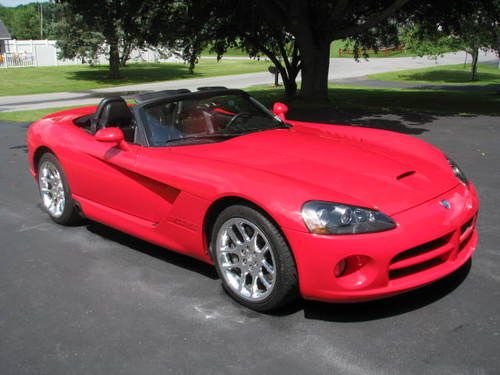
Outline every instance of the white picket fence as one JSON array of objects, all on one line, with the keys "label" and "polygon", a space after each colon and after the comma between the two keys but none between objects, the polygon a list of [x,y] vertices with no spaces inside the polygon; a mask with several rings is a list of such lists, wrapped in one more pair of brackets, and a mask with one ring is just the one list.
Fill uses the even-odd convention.
[{"label": "white picket fence", "polygon": [[5,53],[0,55],[0,68],[26,67],[36,66],[36,62],[34,58],[33,54],[25,53]]},{"label": "white picket fence", "polygon": [[[78,59],[59,59],[56,41],[52,40],[9,40],[5,42],[5,50],[8,51],[0,55],[0,68],[34,67],[45,66],[76,65],[84,64]],[[129,62],[135,63],[142,62],[148,63],[167,62],[181,62],[177,56],[167,54],[168,57],[154,49],[140,49],[132,51]],[[97,64],[107,64],[108,62],[106,54],[98,57]]]}]

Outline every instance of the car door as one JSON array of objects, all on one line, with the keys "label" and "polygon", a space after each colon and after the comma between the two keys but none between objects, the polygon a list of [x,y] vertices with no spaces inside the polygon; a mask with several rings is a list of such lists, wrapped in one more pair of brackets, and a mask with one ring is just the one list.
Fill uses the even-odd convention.
[{"label": "car door", "polygon": [[137,150],[140,146],[128,143],[123,147],[110,143],[97,141],[94,136],[77,128],[80,133],[80,141],[69,150],[65,159],[65,170],[69,180],[73,195],[77,201],[83,201],[90,204],[99,205],[104,209],[108,209],[154,223],[157,218],[146,210],[142,202],[143,197],[150,193],[148,185],[141,176],[136,173],[136,166]]}]

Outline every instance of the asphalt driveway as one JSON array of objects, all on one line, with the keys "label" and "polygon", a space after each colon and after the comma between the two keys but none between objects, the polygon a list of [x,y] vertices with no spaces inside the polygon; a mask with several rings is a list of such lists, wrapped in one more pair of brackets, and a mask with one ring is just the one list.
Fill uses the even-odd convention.
[{"label": "asphalt driveway", "polygon": [[0,374],[164,374],[168,373],[295,374],[499,374],[500,368],[500,117],[481,117],[386,116],[366,114],[344,116],[328,113],[315,113],[318,117],[332,121],[354,122],[369,126],[394,129],[426,140],[440,147],[460,163],[478,188],[481,200],[479,248],[470,266],[429,287],[384,301],[350,305],[336,305],[301,301],[278,315],[263,315],[241,308],[222,292],[213,268],[199,262],[146,243],[96,223],[88,222],[76,227],[61,227],[51,222],[38,206],[36,190],[27,169],[25,139],[26,125],[0,123]]}]

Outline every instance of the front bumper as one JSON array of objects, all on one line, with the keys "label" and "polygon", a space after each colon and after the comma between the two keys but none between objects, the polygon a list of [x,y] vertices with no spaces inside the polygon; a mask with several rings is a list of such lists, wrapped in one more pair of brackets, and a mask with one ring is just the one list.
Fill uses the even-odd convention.
[{"label": "front bumper", "polygon": [[[392,216],[397,224],[395,229],[377,233],[349,235],[315,235],[310,233],[284,229],[293,251],[298,269],[300,290],[303,298],[332,302],[353,302],[384,298],[426,285],[448,275],[466,263],[476,248],[478,238],[476,226],[479,203],[474,186],[467,187],[461,183],[450,191],[422,204]],[[335,277],[334,270],[336,264],[344,258],[358,255],[366,257],[367,263],[359,269],[339,277]],[[445,199],[450,202],[452,208],[446,208],[439,202]]]}]

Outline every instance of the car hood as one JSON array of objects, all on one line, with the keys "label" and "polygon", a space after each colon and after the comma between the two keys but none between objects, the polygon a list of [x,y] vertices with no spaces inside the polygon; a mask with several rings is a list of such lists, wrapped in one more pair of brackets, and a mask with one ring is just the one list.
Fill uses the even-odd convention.
[{"label": "car hood", "polygon": [[243,168],[251,168],[274,174],[304,185],[322,189],[321,197],[310,196],[311,199],[325,199],[342,203],[360,205],[380,210],[391,215],[417,205],[435,197],[453,188],[458,182],[447,165],[443,165],[442,160],[436,160],[435,154],[428,155],[424,152],[417,154],[402,151],[391,147],[390,132],[384,145],[374,142],[370,142],[369,138],[346,137],[322,132],[315,133],[292,129],[279,129],[245,135],[222,142],[193,146],[174,147],[174,152],[230,163],[235,166],[233,173],[245,173]]}]

